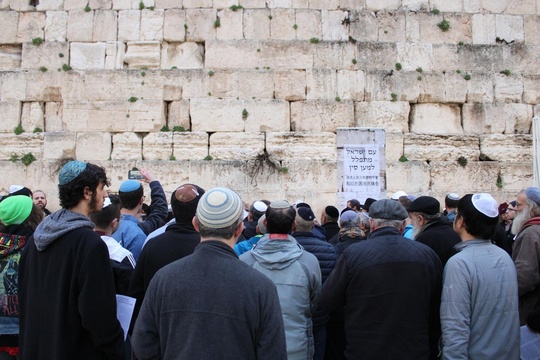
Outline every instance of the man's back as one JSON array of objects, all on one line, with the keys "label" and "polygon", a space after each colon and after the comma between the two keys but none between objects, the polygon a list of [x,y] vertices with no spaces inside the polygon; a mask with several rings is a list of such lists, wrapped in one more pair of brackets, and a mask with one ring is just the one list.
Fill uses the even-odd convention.
[{"label": "man's back", "polygon": [[427,225],[427,226],[415,239],[416,241],[424,244],[430,247],[439,257],[443,266],[443,268],[449,258],[455,254],[454,246],[461,242],[459,235],[454,231],[447,221],[442,218],[437,218]]},{"label": "man's back", "polygon": [[209,240],[201,243],[193,254],[166,266],[156,274],[149,287],[133,335],[132,344],[138,358],[185,359],[285,359],[285,343],[283,326],[276,289],[270,280],[238,260],[233,250],[222,242]]},{"label": "man's back", "polygon": [[[116,318],[116,305],[114,284],[107,246],[90,227],[80,227],[60,235],[40,251],[36,246],[36,239],[32,239],[25,249],[21,259],[19,280],[21,308],[21,330],[20,343],[22,359],[66,360],[77,359],[123,359],[124,350],[123,332]],[[62,213],[65,215],[66,209],[49,216],[42,224],[48,224],[59,219]],[[34,236],[39,236],[39,226]],[[60,220],[57,225],[60,229],[62,225]]]},{"label": "man's back", "polygon": [[439,333],[438,323],[442,267],[435,253],[423,244],[412,242],[400,236],[398,230],[390,227],[383,227],[373,232],[370,238],[348,247],[338,261],[335,269],[323,287],[321,295],[321,304],[327,308],[338,309],[345,305],[345,329],[347,341],[346,358],[383,359],[424,359],[429,357],[431,344],[434,353]]}]

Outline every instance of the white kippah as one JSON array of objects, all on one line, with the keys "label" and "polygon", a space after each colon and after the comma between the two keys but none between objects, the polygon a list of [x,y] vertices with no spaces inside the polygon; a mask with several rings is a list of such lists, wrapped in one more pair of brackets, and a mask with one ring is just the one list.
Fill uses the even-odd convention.
[{"label": "white kippah", "polygon": [[484,193],[477,193],[472,196],[472,201],[473,205],[478,211],[487,216],[493,218],[498,217],[499,213],[498,212],[498,204],[495,200],[490,194]]}]

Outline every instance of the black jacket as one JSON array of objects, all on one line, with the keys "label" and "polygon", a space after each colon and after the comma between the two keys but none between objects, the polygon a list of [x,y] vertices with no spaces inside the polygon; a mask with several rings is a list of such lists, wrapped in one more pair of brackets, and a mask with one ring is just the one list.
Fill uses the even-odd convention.
[{"label": "black jacket", "polygon": [[322,226],[326,231],[326,235],[325,233],[326,239],[328,241],[335,235],[339,233],[340,229],[340,228],[337,222],[328,222],[324,224],[322,224]]},{"label": "black jacket", "polygon": [[444,268],[444,266],[450,257],[456,254],[455,245],[461,242],[461,238],[459,236],[453,229],[451,225],[443,218],[438,218],[429,223],[427,227],[415,238],[415,241],[422,243],[430,247],[439,257]]}]

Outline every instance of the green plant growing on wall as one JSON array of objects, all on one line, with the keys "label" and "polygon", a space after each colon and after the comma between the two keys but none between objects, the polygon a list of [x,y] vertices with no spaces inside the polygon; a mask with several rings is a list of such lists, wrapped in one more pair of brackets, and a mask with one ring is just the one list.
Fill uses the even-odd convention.
[{"label": "green plant growing on wall", "polygon": [[39,37],[37,37],[32,39],[32,44],[37,46],[41,45],[44,41],[43,38]]},{"label": "green plant growing on wall", "polygon": [[395,69],[398,71],[402,70],[402,64],[400,63],[396,63],[395,65]]},{"label": "green plant growing on wall", "polygon": [[145,71],[141,71],[141,73],[140,73],[142,77],[145,77],[146,76],[146,72]]},{"label": "green plant growing on wall", "polygon": [[459,69],[457,69],[456,72],[457,74],[461,74],[461,70]]},{"label": "green plant growing on wall", "polygon": [[172,131],[175,132],[186,132],[187,130],[182,126],[177,125],[175,126],[174,126]]},{"label": "green plant growing on wall", "polygon": [[419,81],[421,81],[423,79],[422,76],[418,76],[417,79]]},{"label": "green plant growing on wall", "polygon": [[42,133],[43,131],[41,128],[37,127],[33,130],[33,133]]},{"label": "green plant growing on wall", "polygon": [[202,160],[208,161],[213,160],[212,156],[208,155]]},{"label": "green plant growing on wall", "polygon": [[468,162],[466,158],[462,156],[461,156],[459,157],[458,157],[457,161],[460,166],[464,167],[466,166]]},{"label": "green plant growing on wall", "polygon": [[501,72],[501,73],[507,76],[510,76],[512,74],[511,71],[512,70],[507,69],[502,71]]},{"label": "green plant growing on wall", "polygon": [[288,167],[282,166],[278,167],[277,166],[277,171],[280,173],[288,173],[289,170]]},{"label": "green plant growing on wall", "polygon": [[84,9],[85,12],[90,12],[92,10],[90,6],[88,5],[90,4],[87,4]]},{"label": "green plant growing on wall", "polygon": [[462,77],[467,81],[471,79],[471,75],[470,74],[466,74]]},{"label": "green plant growing on wall", "polygon": [[169,158],[170,161],[175,161],[176,159],[176,158],[172,153]]},{"label": "green plant growing on wall", "polygon": [[246,120],[249,115],[248,111],[244,108],[242,111],[242,119],[245,120]]},{"label": "green plant growing on wall", "polygon": [[62,70],[67,72],[68,71],[72,70],[72,67],[71,66],[67,64],[63,64],[62,66]]},{"label": "green plant growing on wall", "polygon": [[298,29],[298,25],[296,24],[294,24],[293,27],[294,30],[297,30]]},{"label": "green plant growing on wall", "polygon": [[13,153],[10,157],[10,159],[9,159],[11,162],[15,162],[19,160],[19,158],[17,154]]},{"label": "green plant growing on wall", "polygon": [[145,5],[143,1],[140,1],[139,4],[139,9],[141,10],[145,9]]},{"label": "green plant growing on wall", "polygon": [[459,41],[458,44],[458,46],[464,46],[464,42],[463,41]]},{"label": "green plant growing on wall", "polygon": [[231,7],[230,5],[230,10],[234,11],[235,12],[241,9],[243,9],[242,5],[232,5]]},{"label": "green plant growing on wall", "polygon": [[500,172],[497,177],[496,184],[497,188],[501,189],[503,187],[503,183],[502,178]]},{"label": "green plant growing on wall", "polygon": [[431,10],[431,13],[435,15],[436,15],[440,14],[440,10],[439,10],[436,8],[435,8]]},{"label": "green plant growing on wall", "polygon": [[36,160],[36,159],[33,154],[29,153],[26,154],[21,157],[21,161],[25,166],[29,166],[30,164]]},{"label": "green plant growing on wall", "polygon": [[170,132],[170,128],[166,125],[165,125],[159,130],[162,132]]},{"label": "green plant growing on wall", "polygon": [[273,18],[273,16],[272,15],[268,15],[269,20],[272,20]]},{"label": "green plant growing on wall", "polygon": [[39,70],[42,72],[47,72],[48,70],[45,66],[41,66],[40,68],[39,66]]},{"label": "green plant growing on wall", "polygon": [[208,70],[208,76],[212,77],[212,75],[213,77],[215,73],[213,72],[215,71],[210,70],[209,72]]},{"label": "green plant growing on wall", "polygon": [[134,102],[138,101],[138,98],[133,96],[131,97],[127,100],[131,103],[135,103]]},{"label": "green plant growing on wall", "polygon": [[336,102],[341,102],[341,99],[338,95],[335,99]]},{"label": "green plant growing on wall", "polygon": [[445,32],[449,30],[450,28],[451,27],[449,22],[445,19],[442,20],[442,21],[437,24],[437,25],[441,30],[441,31]]},{"label": "green plant growing on wall", "polygon": [[215,21],[214,24],[214,28],[217,28],[221,26],[220,22],[220,18],[221,17],[217,16]]},{"label": "green plant growing on wall", "polygon": [[401,155],[399,159],[399,162],[407,162],[408,160],[407,156],[403,155]]},{"label": "green plant growing on wall", "polygon": [[187,30],[188,30],[188,25],[186,24],[184,24],[184,29]]},{"label": "green plant growing on wall", "polygon": [[416,72],[421,73],[423,73],[423,71],[422,67],[417,67],[416,70]]},{"label": "green plant growing on wall", "polygon": [[397,101],[398,97],[399,96],[395,93],[391,93],[391,101],[393,102]]},{"label": "green plant growing on wall", "polygon": [[25,131],[21,124],[17,125],[14,129],[14,133],[15,135],[19,135],[25,132]]},{"label": "green plant growing on wall", "polygon": [[314,37],[310,39],[310,43],[315,44],[319,43],[320,41],[318,38]]},{"label": "green plant growing on wall", "polygon": [[64,55],[63,53],[59,53],[58,55],[61,59],[62,57],[63,59]]},{"label": "green plant growing on wall", "polygon": [[146,8],[150,10],[152,11],[156,8],[154,6],[150,6]]},{"label": "green plant growing on wall", "polygon": [[352,64],[356,65],[357,63],[357,59],[353,58],[352,60]]}]

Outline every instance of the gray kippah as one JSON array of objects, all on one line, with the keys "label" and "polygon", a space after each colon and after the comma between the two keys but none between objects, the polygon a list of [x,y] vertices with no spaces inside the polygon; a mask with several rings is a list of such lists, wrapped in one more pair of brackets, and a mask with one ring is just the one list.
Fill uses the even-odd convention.
[{"label": "gray kippah", "polygon": [[239,222],[241,220],[243,213],[243,203],[239,196],[232,190],[225,188],[214,188],[204,193],[198,204],[196,214],[198,221],[207,228],[220,229],[225,228]]},{"label": "gray kippah", "polygon": [[63,166],[59,173],[59,185],[65,185],[69,183],[76,178],[86,169],[87,163],[80,161],[70,161]]},{"label": "gray kippah", "polygon": [[529,187],[525,189],[525,191],[526,197],[534,202],[538,205],[540,206],[540,188],[536,187]]},{"label": "gray kippah", "polygon": [[291,205],[288,201],[284,200],[277,200],[271,202],[270,207],[274,209],[285,209],[291,207]]}]

